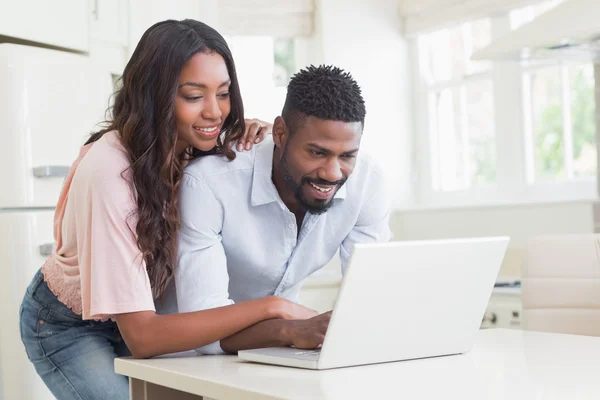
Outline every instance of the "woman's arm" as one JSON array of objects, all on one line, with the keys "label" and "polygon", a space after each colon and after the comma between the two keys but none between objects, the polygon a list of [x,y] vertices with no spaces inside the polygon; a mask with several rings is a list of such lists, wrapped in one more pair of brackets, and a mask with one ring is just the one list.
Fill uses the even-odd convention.
[{"label": "woman's arm", "polygon": [[177,314],[161,315],[151,311],[134,312],[115,315],[120,331],[133,356],[137,358],[145,358],[163,354],[192,350],[223,339],[266,319],[280,318],[285,319],[302,319],[310,317],[315,314],[312,310],[278,297],[271,296],[264,298],[238,303],[232,305],[201,311]]}]

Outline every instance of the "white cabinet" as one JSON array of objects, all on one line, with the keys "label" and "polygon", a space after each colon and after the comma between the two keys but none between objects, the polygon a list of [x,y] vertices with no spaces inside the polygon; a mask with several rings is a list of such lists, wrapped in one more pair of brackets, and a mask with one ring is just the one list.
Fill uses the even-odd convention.
[{"label": "white cabinet", "polygon": [[85,52],[89,50],[89,29],[88,2],[80,0],[54,0],[50,1],[40,0],[0,0],[0,35],[8,36],[19,39]]},{"label": "white cabinet", "polygon": [[56,205],[64,177],[78,154],[80,147],[87,139],[97,123],[103,120],[112,88],[109,72],[95,67],[87,56],[47,49],[5,43],[0,45],[0,87],[2,91],[0,98],[0,125],[3,129],[0,150],[0,179],[3,189],[0,198],[0,208],[31,207],[52,207]]},{"label": "white cabinet", "polygon": [[112,76],[117,77],[121,76],[128,59],[127,47],[113,43],[100,41],[101,40],[92,39],[90,45],[90,51],[89,56],[92,63],[97,67],[102,69]]},{"label": "white cabinet", "polygon": [[128,41],[127,29],[128,27],[128,0],[90,0],[90,37],[94,40],[110,43],[122,46],[128,46]]},{"label": "white cabinet", "polygon": [[115,76],[120,76],[126,64],[128,56],[129,30],[129,0],[89,0],[90,8],[90,49],[89,54],[92,61],[96,65],[104,69]]}]

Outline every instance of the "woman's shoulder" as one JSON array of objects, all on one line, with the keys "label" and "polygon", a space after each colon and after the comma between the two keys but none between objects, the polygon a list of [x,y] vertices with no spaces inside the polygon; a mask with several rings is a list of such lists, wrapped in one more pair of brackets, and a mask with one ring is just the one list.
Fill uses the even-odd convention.
[{"label": "woman's shoulder", "polygon": [[117,131],[111,131],[106,133],[92,145],[80,162],[77,168],[74,179],[80,181],[84,180],[92,184],[122,184],[124,180],[124,174],[130,166],[130,163],[127,154],[120,141],[119,135]]}]

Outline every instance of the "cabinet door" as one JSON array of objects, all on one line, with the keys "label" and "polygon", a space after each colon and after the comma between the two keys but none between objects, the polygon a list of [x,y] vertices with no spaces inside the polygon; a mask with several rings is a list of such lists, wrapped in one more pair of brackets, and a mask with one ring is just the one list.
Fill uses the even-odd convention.
[{"label": "cabinet door", "polygon": [[86,52],[89,48],[89,27],[88,2],[80,0],[54,0],[50,1],[38,0],[22,0],[18,1],[6,0],[0,0],[0,34],[20,39]]},{"label": "cabinet door", "polygon": [[127,46],[128,42],[127,28],[128,18],[128,0],[90,0],[91,13],[90,26],[90,36],[94,40],[115,44],[123,46]]},{"label": "cabinet door", "polygon": [[87,56],[52,50],[12,44],[0,44],[0,87],[4,96],[0,96],[0,123],[3,143],[0,147],[0,179],[3,189],[0,198],[0,208],[37,207],[52,207],[56,204],[65,175],[78,154],[81,145],[87,140],[90,132],[99,129],[95,125],[104,119],[112,86],[110,73],[92,64]]}]

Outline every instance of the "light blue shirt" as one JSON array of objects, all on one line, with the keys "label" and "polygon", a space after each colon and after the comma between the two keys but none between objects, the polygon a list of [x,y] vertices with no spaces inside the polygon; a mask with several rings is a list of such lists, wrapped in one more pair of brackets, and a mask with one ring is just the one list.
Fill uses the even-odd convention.
[{"label": "light blue shirt", "polygon": [[[178,264],[175,273],[175,296],[171,286],[165,295],[165,304],[176,302],[179,312],[198,311],[271,295],[280,296],[295,301],[305,278],[328,263],[339,249],[343,271],[347,265],[354,243],[389,241],[391,235],[388,224],[389,206],[381,170],[374,160],[359,153],[353,173],[335,195],[330,210],[320,215],[306,214],[298,235],[295,215],[284,205],[272,181],[272,171],[274,144],[270,137],[249,151],[239,153],[233,162],[222,156],[206,156],[195,160],[186,168],[181,186],[181,230],[179,236]],[[197,350],[204,353],[220,353],[220,347],[218,343]]]}]

